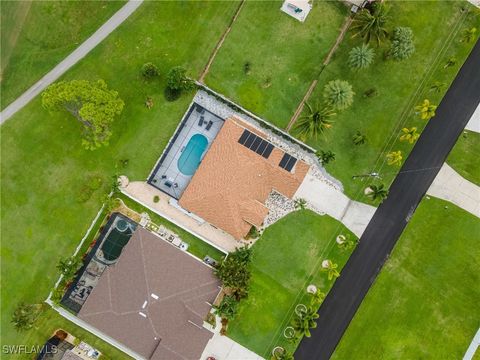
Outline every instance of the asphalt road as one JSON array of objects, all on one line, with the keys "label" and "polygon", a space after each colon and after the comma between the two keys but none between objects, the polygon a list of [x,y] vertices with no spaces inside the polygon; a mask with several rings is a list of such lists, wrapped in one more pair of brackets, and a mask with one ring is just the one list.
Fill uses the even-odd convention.
[{"label": "asphalt road", "polygon": [[430,120],[390,188],[389,196],[378,209],[363,234],[358,245],[320,308],[317,328],[312,330],[312,337],[303,339],[294,355],[297,360],[321,360],[330,358],[349,324],[417,207],[439,171],[446,158],[480,102],[480,41],[478,41],[437,109],[435,117]]},{"label": "asphalt road", "polygon": [[59,78],[69,69],[84,57],[120,25],[142,4],[143,0],[130,0],[94,33],[62,61],[30,88],[14,101],[5,108],[0,114],[0,125],[2,124],[44,90],[49,85],[56,81]]}]

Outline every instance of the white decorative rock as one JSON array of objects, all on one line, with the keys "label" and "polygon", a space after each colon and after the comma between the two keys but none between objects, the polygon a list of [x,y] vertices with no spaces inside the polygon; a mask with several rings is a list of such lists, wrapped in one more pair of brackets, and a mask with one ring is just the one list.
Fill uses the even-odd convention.
[{"label": "white decorative rock", "polygon": [[322,263],[322,267],[324,268],[328,268],[329,266],[329,260],[327,259],[328,260],[323,260]]},{"label": "white decorative rock", "polygon": [[311,284],[307,287],[307,292],[311,294],[315,294],[317,291],[317,287],[315,285]]},{"label": "white decorative rock", "polygon": [[121,177],[120,175],[118,179],[119,185],[120,187],[125,188],[128,186],[129,182],[129,180],[127,176],[123,175],[121,175]]}]

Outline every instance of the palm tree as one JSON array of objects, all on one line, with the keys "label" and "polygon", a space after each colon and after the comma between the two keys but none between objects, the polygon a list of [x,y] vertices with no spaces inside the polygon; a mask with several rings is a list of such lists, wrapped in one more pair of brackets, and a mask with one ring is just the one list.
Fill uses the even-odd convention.
[{"label": "palm tree", "polygon": [[428,120],[435,116],[435,111],[437,108],[437,106],[430,103],[429,99],[425,99],[422,104],[417,105],[415,108],[416,114],[420,115],[421,119],[426,120]]},{"label": "palm tree", "polygon": [[402,153],[401,151],[392,151],[386,155],[388,165],[396,165],[400,166],[401,163],[403,158]]},{"label": "palm tree", "polygon": [[301,198],[294,200],[295,209],[298,210],[304,210],[306,209],[307,201],[305,199]]},{"label": "palm tree", "polygon": [[435,93],[440,93],[446,88],[447,84],[444,82],[440,82],[436,81],[435,83],[430,86],[430,91],[431,91]]},{"label": "palm tree", "polygon": [[317,291],[314,293],[310,293],[310,294],[312,297],[312,302],[314,305],[318,305],[322,303],[326,296],[326,294],[321,291],[321,290],[317,288]]},{"label": "palm tree", "polygon": [[375,51],[371,48],[370,48],[368,44],[363,44],[360,46],[352,48],[349,53],[349,57],[348,62],[349,66],[354,69],[363,69],[369,67],[373,61],[375,55]]},{"label": "palm tree", "polygon": [[312,308],[308,308],[306,312],[301,315],[294,320],[293,325],[294,328],[300,336],[304,336],[309,337],[311,336],[310,329],[317,327],[316,320],[319,316],[317,312]]},{"label": "palm tree", "polygon": [[308,138],[312,138],[317,139],[319,134],[322,134],[327,129],[331,128],[333,122],[329,119],[336,114],[331,107],[325,107],[321,108],[318,106],[312,107],[309,103],[305,102],[305,104],[308,110],[308,114],[300,117],[295,127],[298,135],[302,140],[306,140]]},{"label": "palm tree", "polygon": [[82,263],[80,259],[74,256],[72,256],[64,259],[60,259],[57,265],[57,268],[67,281],[72,279],[75,275],[76,273],[79,269]]},{"label": "palm tree", "polygon": [[475,40],[476,35],[477,31],[477,28],[473,27],[472,28],[464,30],[462,36],[462,42],[469,43]]},{"label": "palm tree", "polygon": [[324,98],[327,104],[336,109],[340,110],[345,109],[352,105],[353,101],[354,92],[351,85],[346,81],[337,79],[331,81],[325,85],[323,93]]},{"label": "palm tree", "polygon": [[337,269],[338,268],[338,264],[333,263],[332,261],[327,259],[322,262],[322,271],[327,272],[328,276],[328,280],[331,280],[340,276],[340,274]]},{"label": "palm tree", "polygon": [[368,44],[373,38],[378,45],[388,37],[388,33],[385,27],[386,24],[389,19],[388,10],[384,4],[374,3],[372,10],[364,9],[356,16],[353,22],[352,29],[354,33],[352,37],[360,36]]},{"label": "palm tree", "polygon": [[329,150],[325,151],[323,150],[321,150],[316,154],[318,159],[321,161],[322,165],[326,165],[331,162],[335,160],[335,153]]},{"label": "palm tree", "polygon": [[354,145],[362,145],[366,143],[367,139],[366,135],[363,134],[359,131],[357,131],[355,135],[352,138]]},{"label": "palm tree", "polygon": [[417,132],[417,128],[415,127],[411,127],[410,129],[406,128],[404,128],[401,130],[403,134],[400,137],[400,141],[407,141],[411,144],[412,144],[418,139],[420,135]]},{"label": "palm tree", "polygon": [[273,354],[273,359],[278,360],[294,360],[294,358],[292,354],[287,350],[283,348],[278,347],[274,349]]},{"label": "palm tree", "polygon": [[374,201],[378,200],[383,201],[388,195],[388,191],[385,187],[383,183],[379,185],[370,185],[367,187],[365,192],[367,197]]}]

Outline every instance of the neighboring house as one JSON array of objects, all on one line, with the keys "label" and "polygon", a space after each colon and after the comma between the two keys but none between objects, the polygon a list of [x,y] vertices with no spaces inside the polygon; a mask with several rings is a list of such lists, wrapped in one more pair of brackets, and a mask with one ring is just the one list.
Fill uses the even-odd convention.
[{"label": "neighboring house", "polygon": [[304,162],[295,158],[267,141],[265,134],[235,116],[226,120],[196,172],[180,198],[179,203],[182,207],[230,234],[237,239],[245,238],[252,226],[260,228],[269,211],[265,205],[265,201],[273,190],[291,199],[308,172],[309,166]]},{"label": "neighboring house", "polygon": [[202,326],[203,322],[219,292],[221,283],[214,275],[212,269],[187,253],[178,249],[145,229],[138,227],[123,250],[116,264],[107,268],[78,313],[78,317],[107,336],[124,345],[141,358],[158,360],[199,359],[213,333]]},{"label": "neighboring house", "polygon": [[305,0],[285,0],[281,8],[282,11],[300,21],[304,22],[307,16],[312,8],[311,1]]}]

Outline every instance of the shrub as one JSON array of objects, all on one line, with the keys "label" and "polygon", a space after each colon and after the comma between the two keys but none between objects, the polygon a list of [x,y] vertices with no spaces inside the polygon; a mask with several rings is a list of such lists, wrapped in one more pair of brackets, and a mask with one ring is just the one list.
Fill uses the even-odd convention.
[{"label": "shrub", "polygon": [[243,70],[246,75],[249,75],[251,72],[251,63],[248,61],[246,61],[243,66]]},{"label": "shrub", "polygon": [[220,304],[219,305],[214,307],[215,311],[215,314],[223,318],[230,320],[234,319],[235,316],[237,312],[238,306],[238,302],[236,298],[230,295],[225,295],[227,296],[224,296]]},{"label": "shrub", "polygon": [[407,27],[398,27],[394,29],[393,34],[392,44],[390,49],[389,54],[393,59],[398,60],[404,60],[410,57],[415,51],[415,46],[413,42],[413,33],[411,29]]},{"label": "shrub", "polygon": [[328,83],[324,88],[323,95],[325,100],[327,104],[335,108],[340,110],[345,109],[352,105],[354,93],[351,85],[347,81],[341,80],[333,80]]},{"label": "shrub", "polygon": [[173,68],[168,72],[167,77],[167,86],[170,90],[179,91],[179,92],[184,91],[192,90],[195,86],[194,81],[187,77],[185,68],[178,66]]},{"label": "shrub", "polygon": [[160,201],[160,197],[157,195],[156,194],[153,198],[153,202],[156,203],[158,203]]},{"label": "shrub", "polygon": [[141,73],[144,79],[149,80],[159,75],[159,72],[157,66],[150,62],[148,62],[143,65],[141,69]]},{"label": "shrub", "polygon": [[367,89],[364,93],[363,96],[366,98],[374,97],[377,96],[378,92],[377,92],[376,88],[369,88],[371,89]]},{"label": "shrub", "polygon": [[335,160],[335,152],[334,154],[331,150],[323,151],[325,150],[320,150],[317,154],[317,158],[321,161],[322,165],[326,165],[331,162]]},{"label": "shrub", "polygon": [[11,321],[15,329],[20,332],[25,331],[31,329],[36,321],[42,310],[42,305],[36,304],[28,304],[21,302],[17,306],[12,315]]},{"label": "shrub", "polygon": [[357,131],[352,138],[354,145],[362,145],[366,143],[367,139],[366,135],[363,134],[359,131]]},{"label": "shrub", "polygon": [[73,256],[68,257],[63,259],[60,259],[57,265],[57,268],[62,275],[64,276],[65,282],[67,282],[73,279],[75,275],[80,268],[82,264],[82,260],[74,256]]},{"label": "shrub", "polygon": [[348,64],[351,68],[356,69],[363,69],[369,67],[373,61],[375,54],[374,49],[370,48],[368,44],[363,44],[360,46],[352,48],[349,54]]},{"label": "shrub", "polygon": [[252,226],[249,231],[245,238],[248,240],[249,239],[255,239],[259,237],[259,232],[255,226]]},{"label": "shrub", "polygon": [[249,288],[251,275],[249,267],[252,254],[251,249],[245,246],[245,247],[237,249],[226,258],[215,272],[216,276],[220,279],[225,287],[230,288],[233,294],[236,298],[238,300],[247,296]]}]

